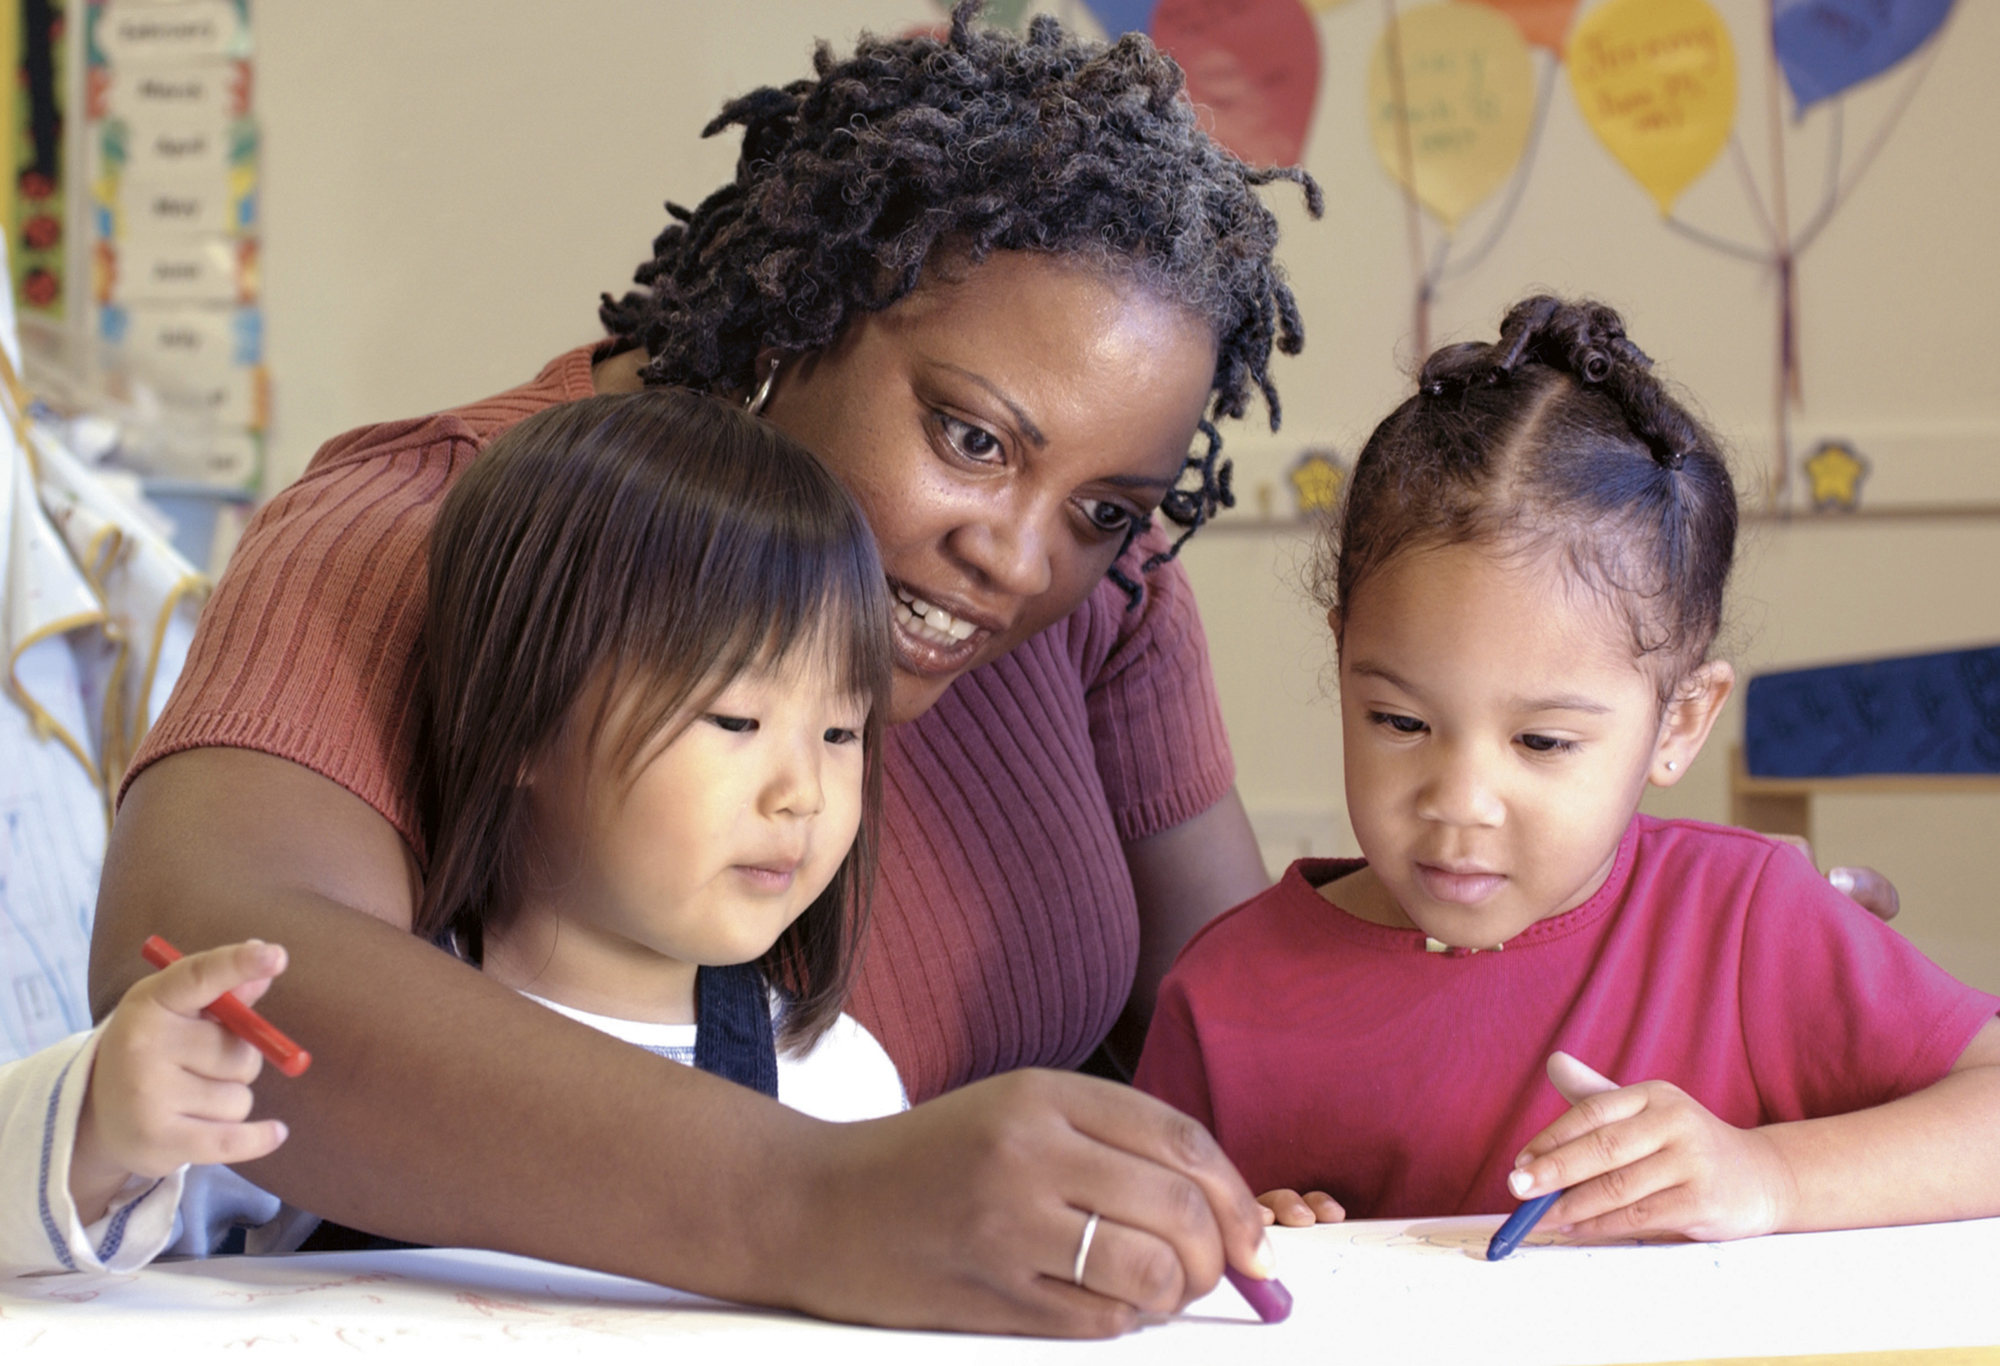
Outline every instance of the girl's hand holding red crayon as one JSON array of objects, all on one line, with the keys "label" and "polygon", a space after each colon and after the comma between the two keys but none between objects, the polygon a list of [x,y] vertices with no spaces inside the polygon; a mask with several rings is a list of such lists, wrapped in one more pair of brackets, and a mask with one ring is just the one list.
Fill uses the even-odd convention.
[{"label": "girl's hand holding red crayon", "polygon": [[1654,1080],[1620,1088],[1565,1052],[1556,1052],[1548,1061],[1548,1077],[1573,1107],[1529,1142],[1508,1181],[1513,1194],[1524,1200],[1559,1188],[1567,1191],[1548,1211],[1541,1224],[1587,1238],[1675,1232],[1700,1241],[1719,1241],[1769,1233],[1781,1229],[1795,1186],[1789,1166],[1766,1133],[1729,1126],[1672,1083]]},{"label": "girl's hand holding red crayon", "polygon": [[201,1012],[230,991],[246,1006],[258,999],[287,964],[283,947],[252,940],[193,954],[134,984],[111,1015],[99,1040],[78,1126],[68,1185],[85,1226],[99,1219],[131,1176],[162,1177],[187,1164],[238,1163],[266,1156],[285,1142],[287,1127],[279,1120],[249,1121],[254,1096],[250,1088],[264,1061],[258,1050]]}]

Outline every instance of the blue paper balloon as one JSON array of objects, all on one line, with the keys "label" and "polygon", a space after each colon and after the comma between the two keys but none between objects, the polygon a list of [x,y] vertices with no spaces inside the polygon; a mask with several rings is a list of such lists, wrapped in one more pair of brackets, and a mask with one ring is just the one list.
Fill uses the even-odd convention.
[{"label": "blue paper balloon", "polygon": [[1931,36],[1949,14],[1954,0],[1775,0],[1773,45],[1800,111],[1896,65]]},{"label": "blue paper balloon", "polygon": [[1113,41],[1127,31],[1149,33],[1151,17],[1158,0],[1086,0],[1086,7]]}]

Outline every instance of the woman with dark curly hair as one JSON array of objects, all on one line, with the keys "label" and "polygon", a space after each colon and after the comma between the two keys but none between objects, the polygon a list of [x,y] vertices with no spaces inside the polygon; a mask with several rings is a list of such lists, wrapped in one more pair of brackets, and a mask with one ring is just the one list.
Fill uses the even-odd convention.
[{"label": "woman with dark curly hair", "polygon": [[[284,943],[293,965],[265,1001],[319,1059],[310,1076],[258,1095],[293,1138],[247,1174],[288,1201],[377,1236],[512,1250],[850,1320],[1011,1331],[1107,1334],[1208,1290],[1225,1264],[1268,1275],[1256,1206],[1204,1131],[1133,1091],[1064,1071],[1090,1058],[1120,1019],[1142,1028],[1161,972],[1192,930],[1266,880],[1239,801],[1191,593],[1156,511],[1185,536],[1231,499],[1214,420],[1242,416],[1255,394],[1278,424],[1269,355],[1300,347],[1299,317],[1272,256],[1277,226],[1256,190],[1281,178],[1320,198],[1302,172],[1250,170],[1199,132],[1177,68],[1142,37],[1083,44],[1041,18],[1024,38],[976,29],[968,2],[945,38],[865,39],[846,61],[820,47],[814,78],[733,101],[708,130],[744,129],[736,179],[663,231],[631,294],[603,305],[609,339],[558,356],[528,385],[464,408],[337,437],[254,522],[209,608],[180,687],[134,764],[108,857],[93,960],[93,993],[108,1005],[132,979],[140,939],[159,931],[190,949],[252,937]],[[424,891],[426,834],[414,778],[425,536],[445,489],[501,430],[556,403],[651,385],[681,385],[740,400],[816,452],[855,496],[875,533],[893,597],[895,667],[873,927],[850,1010],[889,1050],[917,1107],[902,1117],[833,1127],[785,1111],[748,1091],[569,1027],[408,934]]]}]

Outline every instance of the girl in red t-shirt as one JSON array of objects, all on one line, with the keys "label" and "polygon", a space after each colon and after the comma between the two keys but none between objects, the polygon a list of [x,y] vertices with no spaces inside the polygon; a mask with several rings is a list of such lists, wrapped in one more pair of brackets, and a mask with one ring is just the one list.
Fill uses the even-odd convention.
[{"label": "girl in red t-shirt", "polygon": [[1535,297],[1509,311],[1497,343],[1450,345],[1428,358],[1415,394],[1376,429],[1358,460],[1321,582],[1339,653],[1347,805],[1366,863],[1303,860],[1277,887],[1210,925],[1184,952],[1166,981],[1136,1081],[1207,1123],[1278,1222],[1502,1211],[1515,1201],[1564,1190],[1544,1222],[1589,1237],[1662,1230],[1702,1238],[2000,1214],[2000,1003],[1951,979],[1816,878],[1795,850],[1749,833],[1639,816],[1641,795],[1684,777],[1733,688],[1731,666],[1711,657],[1737,532],[1736,495],[1716,441],[1663,384],[1610,309]]}]

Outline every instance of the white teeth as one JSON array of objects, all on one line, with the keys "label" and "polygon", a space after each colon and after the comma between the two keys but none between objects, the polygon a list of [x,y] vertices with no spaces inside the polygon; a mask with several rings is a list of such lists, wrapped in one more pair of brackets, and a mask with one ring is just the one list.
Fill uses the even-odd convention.
[{"label": "white teeth", "polygon": [[958,618],[916,596],[900,586],[895,586],[895,593],[904,610],[898,615],[904,627],[919,636],[939,644],[955,644],[966,640],[978,629],[973,623]]}]

